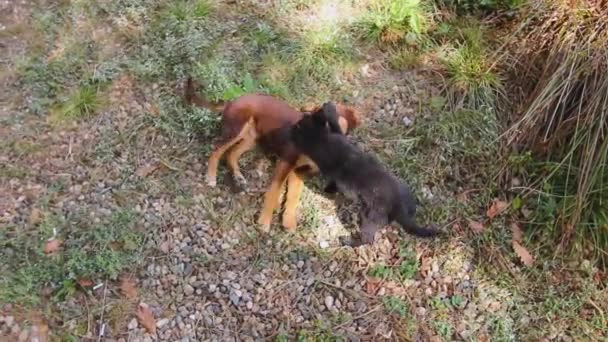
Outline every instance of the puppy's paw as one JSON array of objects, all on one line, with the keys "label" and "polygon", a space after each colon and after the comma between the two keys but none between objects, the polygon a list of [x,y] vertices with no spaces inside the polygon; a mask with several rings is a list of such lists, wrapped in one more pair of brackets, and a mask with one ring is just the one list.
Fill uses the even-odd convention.
[{"label": "puppy's paw", "polygon": [[286,232],[295,232],[297,227],[297,221],[295,217],[290,215],[288,216],[284,216],[283,219],[282,224]]},{"label": "puppy's paw", "polygon": [[271,219],[261,216],[258,220],[257,222],[258,224],[258,230],[263,233],[267,233],[270,232],[270,224]]},{"label": "puppy's paw", "polygon": [[258,222],[258,230],[262,233],[266,234],[270,232],[270,224],[263,224]]},{"label": "puppy's paw", "polygon": [[244,192],[248,192],[248,183],[244,176],[242,174],[238,174],[233,176],[236,183],[241,189]]},{"label": "puppy's paw", "polygon": [[206,182],[208,186],[212,187],[216,187],[217,183],[217,181],[215,177],[207,176],[206,178]]}]

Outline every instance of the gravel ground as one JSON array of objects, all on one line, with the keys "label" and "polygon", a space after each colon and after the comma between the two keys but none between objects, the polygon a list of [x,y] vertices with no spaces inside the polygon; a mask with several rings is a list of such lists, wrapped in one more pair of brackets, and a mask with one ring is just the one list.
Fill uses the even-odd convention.
[{"label": "gravel ground", "polygon": [[[140,301],[146,303],[155,316],[156,334],[152,334],[128,311],[116,324],[106,323],[104,334],[110,340],[126,341],[175,340],[250,341],[284,337],[295,338],[298,333],[314,336],[339,336],[348,340],[410,339],[427,341],[435,335],[435,321],[440,320],[460,338],[479,336],[488,329],[489,317],[507,317],[512,296],[476,274],[471,249],[457,240],[436,242],[417,241],[390,227],[374,246],[356,249],[336,247],[338,237],[352,232],[356,207],[344,200],[323,197],[314,186],[306,190],[301,206],[300,231],[293,236],[283,233],[276,223],[270,236],[258,235],[253,224],[261,203],[261,193],[232,193],[228,184],[212,190],[204,182],[204,157],[187,150],[169,169],[160,162],[178,148],[153,129],[142,129],[131,146],[113,146],[113,158],[104,159],[99,147],[117,132],[125,132],[142,122],[130,114],[154,106],[132,95],[130,80],[122,79],[111,91],[122,99],[116,110],[102,114],[91,124],[71,127],[57,134],[44,133],[37,136],[36,142],[47,147],[18,161],[22,166],[28,166],[32,174],[25,180],[11,179],[7,189],[16,201],[9,202],[3,218],[7,222],[26,220],[31,213],[32,196],[42,196],[51,180],[62,179],[68,186],[54,207],[63,212],[87,208],[92,218],[101,217],[125,205],[131,205],[141,218],[137,225],[150,233],[143,247],[148,254],[134,275]],[[404,95],[405,88],[396,87],[394,95],[374,103],[378,116],[391,116],[397,122],[414,123],[412,97]],[[244,167],[255,188],[264,188],[270,164],[263,156],[255,154]],[[406,279],[370,277],[370,269],[379,264],[398,266],[406,259],[416,266]],[[0,330],[24,341],[35,329],[20,326],[18,320],[8,314],[0,318]],[[98,300],[106,296],[106,315],[121,302],[121,295],[112,282],[107,293],[101,288],[92,293]],[[23,126],[14,126],[10,133],[14,136],[27,134]],[[82,304],[77,300],[68,300],[64,305],[65,311]],[[410,254],[403,258],[401,248],[405,242]],[[88,332],[90,338],[100,331],[99,325]],[[399,303],[395,309],[388,301],[388,297]],[[192,195],[186,202],[180,192]],[[398,314],[400,305],[405,308],[404,314]],[[311,212],[315,213],[312,219],[304,217]]]}]

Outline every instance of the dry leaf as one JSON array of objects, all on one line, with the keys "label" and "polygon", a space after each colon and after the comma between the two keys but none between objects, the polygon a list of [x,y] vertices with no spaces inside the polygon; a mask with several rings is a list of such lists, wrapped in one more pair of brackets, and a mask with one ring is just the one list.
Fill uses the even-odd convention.
[{"label": "dry leaf", "polygon": [[138,291],[133,280],[129,277],[123,276],[125,277],[121,277],[120,287],[121,291],[127,298],[132,299],[137,298],[138,294]]},{"label": "dry leaf", "polygon": [[39,224],[42,220],[42,215],[40,210],[36,208],[33,208],[29,216],[29,220],[28,221],[29,225],[35,225]]},{"label": "dry leaf", "polygon": [[479,222],[469,219],[468,222],[469,226],[473,232],[478,233],[479,233],[483,232],[485,228],[483,224]]},{"label": "dry leaf", "polygon": [[146,177],[151,174],[158,168],[158,164],[148,164],[137,169],[135,173],[137,176],[142,177]]},{"label": "dry leaf", "polygon": [[519,257],[525,266],[526,264],[527,268],[532,266],[534,262],[534,258],[533,257],[526,248],[521,245],[518,241],[513,240],[512,242],[512,246],[515,252]]},{"label": "dry leaf", "polygon": [[93,285],[94,284],[93,281],[89,278],[79,278],[81,279],[77,279],[77,282],[80,286],[85,287],[89,287]]},{"label": "dry leaf", "polygon": [[465,191],[456,195],[456,198],[458,202],[463,203],[467,203],[468,201],[468,193]]},{"label": "dry leaf", "polygon": [[379,288],[380,288],[381,280],[372,278],[368,278],[366,282],[366,292],[371,295],[372,295],[376,294]]},{"label": "dry leaf", "polygon": [[508,208],[509,204],[509,203],[503,201],[497,200],[495,200],[486,213],[489,218],[491,219],[495,217],[504,211],[504,210]]},{"label": "dry leaf", "polygon": [[55,252],[59,250],[62,242],[59,240],[54,238],[52,239],[47,241],[46,245],[45,245],[43,250],[45,254],[50,254]]},{"label": "dry leaf", "polygon": [[150,309],[148,305],[144,303],[140,303],[135,314],[138,321],[141,325],[147,329],[149,333],[154,334],[156,333],[156,322],[153,314]]},{"label": "dry leaf", "polygon": [[520,227],[519,224],[514,222],[515,223],[511,223],[510,227],[512,232],[512,240],[514,241],[521,242],[523,237],[523,232]]}]

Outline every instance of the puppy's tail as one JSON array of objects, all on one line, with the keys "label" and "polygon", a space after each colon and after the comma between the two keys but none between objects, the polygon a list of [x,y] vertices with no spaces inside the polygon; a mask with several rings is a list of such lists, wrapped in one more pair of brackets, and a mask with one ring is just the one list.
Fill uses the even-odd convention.
[{"label": "puppy's tail", "polygon": [[196,93],[194,81],[193,82],[192,77],[188,77],[188,78],[184,94],[185,101],[189,104],[208,109],[215,112],[223,112],[226,105],[224,101],[211,102],[197,95]]},{"label": "puppy's tail", "polygon": [[396,216],[396,221],[410,234],[420,237],[431,237],[439,235],[442,233],[438,230],[430,228],[420,227],[415,221],[414,217],[408,214],[408,212],[404,206],[398,212]]}]

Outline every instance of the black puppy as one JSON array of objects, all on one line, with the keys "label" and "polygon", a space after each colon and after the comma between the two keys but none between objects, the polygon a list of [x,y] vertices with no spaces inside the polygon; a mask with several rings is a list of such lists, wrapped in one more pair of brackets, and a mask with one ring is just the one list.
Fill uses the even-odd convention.
[{"label": "black puppy", "polygon": [[374,242],[376,232],[387,224],[396,221],[409,233],[421,237],[429,237],[439,234],[437,230],[420,227],[415,222],[416,203],[408,187],[383,167],[376,158],[365,153],[349,142],[345,136],[333,133],[328,130],[326,125],[337,115],[335,105],[330,102],[323,104],[322,108],[311,115],[304,116],[291,130],[291,139],[300,152],[306,155],[314,161],[320,169],[322,174],[331,180],[325,191],[339,191],[350,198],[361,200],[362,208],[359,216],[360,220],[361,240],[354,243],[355,246],[363,244],[370,244]]}]

